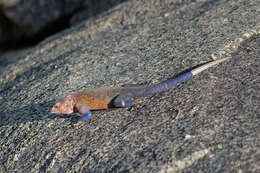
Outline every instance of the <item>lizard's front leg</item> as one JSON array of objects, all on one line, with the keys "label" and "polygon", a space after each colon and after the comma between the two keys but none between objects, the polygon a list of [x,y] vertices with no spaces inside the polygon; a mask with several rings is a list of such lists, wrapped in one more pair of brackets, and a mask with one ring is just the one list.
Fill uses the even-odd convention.
[{"label": "lizard's front leg", "polygon": [[91,117],[92,113],[91,112],[86,106],[82,105],[83,106],[80,106],[78,110],[80,114],[83,114],[82,118],[81,116],[79,120],[83,122],[87,120]]}]

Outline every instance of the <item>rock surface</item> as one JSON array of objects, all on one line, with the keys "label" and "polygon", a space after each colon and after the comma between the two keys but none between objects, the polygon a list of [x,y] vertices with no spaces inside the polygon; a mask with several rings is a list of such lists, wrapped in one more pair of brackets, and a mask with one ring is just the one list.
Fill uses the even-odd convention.
[{"label": "rock surface", "polygon": [[[174,0],[163,1],[149,0],[145,1],[133,0],[119,5],[99,16],[49,38],[37,46],[19,55],[19,61],[13,62],[0,71],[0,172],[7,172],[259,172],[260,144],[260,109],[259,62],[260,2],[243,0],[233,1],[220,0],[216,1],[182,1]],[[188,81],[161,93],[136,100],[133,107],[129,109],[115,109],[93,112],[93,116],[89,121],[71,126],[72,116],[53,115],[48,112],[56,98],[89,88],[105,86],[118,86],[128,83],[158,82],[204,62],[230,55],[232,53],[238,53],[238,57],[208,70]]]}]

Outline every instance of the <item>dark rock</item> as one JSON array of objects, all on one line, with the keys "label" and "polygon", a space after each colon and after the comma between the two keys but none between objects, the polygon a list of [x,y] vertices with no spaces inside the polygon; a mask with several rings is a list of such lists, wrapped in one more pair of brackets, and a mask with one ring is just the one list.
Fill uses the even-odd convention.
[{"label": "dark rock", "polygon": [[79,12],[84,11],[84,15],[88,16],[77,15],[78,17],[73,18],[73,24],[74,24],[97,14],[119,3],[124,0],[112,0],[114,1],[102,0],[46,0],[12,0],[10,1],[0,1],[0,45],[3,46],[7,43],[14,47],[21,43],[22,39],[32,39],[28,41],[33,42],[34,37],[39,37],[38,40],[42,39],[42,35],[46,36],[54,33],[69,26],[71,17],[76,13],[78,14]]}]

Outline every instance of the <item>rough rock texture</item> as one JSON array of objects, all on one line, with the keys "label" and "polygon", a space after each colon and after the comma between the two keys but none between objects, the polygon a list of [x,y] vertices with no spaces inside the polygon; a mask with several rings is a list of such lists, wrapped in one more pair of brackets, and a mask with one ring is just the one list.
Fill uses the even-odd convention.
[{"label": "rough rock texture", "polygon": [[[259,69],[260,37],[260,2],[243,0],[231,1],[222,0],[214,1],[189,0],[181,1],[133,0],[119,5],[107,12],[46,40],[36,47],[20,54],[20,60],[7,66],[0,71],[0,172],[7,172],[260,172],[260,143],[260,101]],[[93,116],[89,121],[71,126],[71,121],[76,114],[69,116],[49,114],[49,110],[55,99],[84,89],[105,86],[117,86],[128,83],[158,82],[204,62],[230,55],[230,53],[238,52],[238,57],[206,71],[190,80],[164,92],[148,97],[136,100],[133,107],[128,109],[115,109],[93,112]]]},{"label": "rough rock texture", "polygon": [[[124,0],[58,0],[0,0],[0,45],[2,46],[4,43],[9,42],[21,41],[23,39],[27,38],[31,38],[43,31],[50,32],[50,29],[55,30],[54,28],[65,27],[60,25],[65,25],[70,23],[70,18],[72,18],[73,24],[89,17],[97,14],[123,1]],[[81,15],[78,15],[79,11]],[[75,12],[75,18],[73,16]]]}]

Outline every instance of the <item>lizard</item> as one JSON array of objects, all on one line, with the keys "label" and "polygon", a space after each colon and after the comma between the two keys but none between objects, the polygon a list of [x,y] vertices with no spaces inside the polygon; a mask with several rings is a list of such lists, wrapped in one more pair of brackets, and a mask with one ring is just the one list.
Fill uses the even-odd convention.
[{"label": "lizard", "polygon": [[207,69],[229,59],[233,58],[237,56],[235,53],[234,55],[219,59],[208,62],[193,69],[176,77],[171,78],[156,84],[150,85],[129,84],[121,87],[102,88],[94,89],[90,89],[77,93],[70,95],[55,102],[53,106],[50,111],[51,113],[58,114],[69,114],[73,113],[76,108],[79,113],[82,116],[78,119],[83,122],[89,119],[92,115],[91,110],[98,110],[112,108],[124,108],[131,107],[133,99],[150,95],[155,94],[172,87],[177,84],[187,80]]}]

